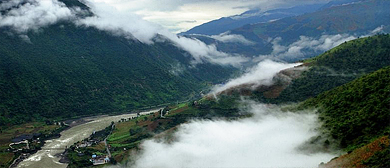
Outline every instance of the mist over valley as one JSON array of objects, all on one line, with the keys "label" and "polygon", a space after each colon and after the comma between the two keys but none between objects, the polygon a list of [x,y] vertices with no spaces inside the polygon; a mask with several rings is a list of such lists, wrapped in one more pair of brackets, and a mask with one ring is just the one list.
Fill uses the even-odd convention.
[{"label": "mist over valley", "polygon": [[97,0],[5,0],[0,3],[0,167],[135,167],[155,168],[204,167],[316,167],[320,168],[353,167],[389,167],[390,123],[390,28],[390,0],[303,0],[293,1],[279,0],[239,1],[171,0],[123,0],[119,1]]}]

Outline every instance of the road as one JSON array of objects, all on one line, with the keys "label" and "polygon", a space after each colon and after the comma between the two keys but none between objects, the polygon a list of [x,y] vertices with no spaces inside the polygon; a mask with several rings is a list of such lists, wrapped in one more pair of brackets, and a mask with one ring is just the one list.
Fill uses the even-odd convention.
[{"label": "road", "polygon": [[107,143],[107,139],[110,134],[111,136],[111,134],[113,131],[115,127],[115,124],[113,124],[111,128],[111,130],[109,134],[104,140],[105,145],[107,152],[109,158],[111,158],[111,153],[109,149],[109,147]]},{"label": "road", "polygon": [[[104,140],[104,142],[109,159],[110,158],[112,157],[111,153],[109,149],[109,147],[107,143],[107,139],[109,135],[111,135],[115,127],[115,124],[113,124],[111,128],[111,130],[109,134]],[[143,115],[147,115],[153,113],[157,111],[160,111],[161,109],[157,110],[149,111],[139,113],[141,117]]]}]

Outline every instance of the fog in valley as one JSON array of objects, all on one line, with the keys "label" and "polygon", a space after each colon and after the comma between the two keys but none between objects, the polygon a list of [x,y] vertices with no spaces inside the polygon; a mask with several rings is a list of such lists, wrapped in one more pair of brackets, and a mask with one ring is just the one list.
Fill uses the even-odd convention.
[{"label": "fog in valley", "polygon": [[223,120],[212,121],[210,120],[194,120],[188,123],[181,125],[174,135],[175,139],[174,142],[166,142],[154,140],[147,140],[141,146],[142,151],[140,155],[135,158],[136,162],[132,165],[126,165],[130,167],[166,168],[181,167],[317,167],[319,163],[328,161],[337,155],[329,153],[312,153],[297,149],[312,137],[320,134],[314,130],[318,127],[317,115],[312,112],[284,112],[278,107],[251,102],[241,102],[249,106],[244,110],[253,114],[253,117],[231,121]]}]

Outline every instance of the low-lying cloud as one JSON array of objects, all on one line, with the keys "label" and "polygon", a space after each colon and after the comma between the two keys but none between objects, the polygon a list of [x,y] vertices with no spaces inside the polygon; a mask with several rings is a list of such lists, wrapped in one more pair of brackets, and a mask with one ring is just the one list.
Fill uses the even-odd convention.
[{"label": "low-lying cloud", "polygon": [[215,35],[209,36],[212,38],[217,40],[221,42],[227,43],[231,42],[229,43],[241,43],[247,45],[254,45],[255,43],[251,41],[246,39],[246,38],[241,35],[225,33],[223,33],[219,35]]},{"label": "low-lying cloud", "polygon": [[337,34],[335,35],[323,35],[318,38],[309,37],[305,36],[300,36],[299,40],[295,41],[295,42],[288,45],[289,46],[284,46],[280,44],[283,39],[279,37],[271,40],[271,44],[273,45],[273,50],[271,54],[267,55],[260,55],[257,60],[265,59],[264,58],[281,60],[302,59],[306,58],[311,55],[323,52],[333,48],[343,43],[357,38],[357,37],[347,34]]},{"label": "low-lying cloud", "polygon": [[182,124],[174,135],[176,141],[172,142],[164,142],[153,140],[148,140],[141,144],[142,152],[136,159],[135,163],[129,167],[150,168],[207,167],[311,167],[317,167],[320,163],[329,161],[335,155],[327,153],[308,153],[298,148],[312,137],[318,135],[315,129],[318,125],[316,113],[300,113],[282,112],[278,107],[271,107],[261,104],[252,104],[246,111],[253,113],[254,117],[232,121],[221,120],[217,121],[205,120],[198,120],[192,121],[186,124]]},{"label": "low-lying cloud", "polygon": [[260,62],[255,66],[239,77],[234,79],[232,79],[225,84],[215,86],[212,90],[211,93],[213,94],[217,94],[228,89],[245,84],[247,84],[251,85],[254,89],[261,85],[265,85],[267,86],[272,84],[273,82],[273,77],[282,70],[294,67],[299,65],[302,63],[286,63],[276,62],[269,60],[265,60],[261,62]]},{"label": "low-lying cloud", "polygon": [[[93,1],[85,1],[95,15],[82,18],[76,16],[84,11],[79,8],[69,8],[63,3],[56,0],[46,0],[42,1],[34,0],[27,0],[25,1],[11,1],[3,2],[0,6],[1,10],[9,10],[0,16],[0,27],[7,26],[13,28],[18,34],[25,34],[30,30],[38,30],[39,28],[54,24],[63,20],[68,20],[80,26],[89,26],[118,35],[137,40],[143,43],[149,44],[153,44],[155,39],[160,37],[170,41],[179,48],[189,53],[193,58],[192,64],[206,63],[205,62],[216,64],[239,66],[244,62],[248,62],[248,59],[237,54],[228,54],[217,50],[216,45],[208,45],[196,39],[177,36],[161,26],[144,20],[135,14],[128,11],[120,11],[112,7],[105,3],[101,3]],[[22,35],[23,39],[27,39],[26,42],[30,42],[27,35]]]},{"label": "low-lying cloud", "polygon": [[141,42],[148,44],[152,44],[157,35],[161,35],[168,40],[174,43],[178,47],[191,54],[194,59],[192,63],[195,64],[207,62],[224,65],[229,65],[238,66],[242,63],[248,61],[247,58],[237,55],[233,55],[218,51],[216,45],[207,45],[198,39],[179,36],[170,32],[159,25],[146,21],[134,14],[117,10],[112,7],[108,7],[107,4],[95,3],[88,3],[88,4],[96,15],[82,19],[77,22],[80,25],[93,26],[99,29],[122,35],[126,35],[131,38],[135,38]]},{"label": "low-lying cloud", "polygon": [[212,36],[207,35],[197,34],[192,34],[196,36],[201,36],[211,38],[223,43],[240,43],[246,45],[253,45],[256,43],[254,42],[249,40],[244,37],[244,36],[236,34],[230,34],[230,32],[226,32],[218,35],[210,35]]},{"label": "low-lying cloud", "polygon": [[20,33],[25,33],[30,30],[36,30],[43,27],[53,24],[61,20],[65,20],[74,19],[76,13],[81,11],[80,8],[69,8],[63,3],[56,0],[17,0],[15,1],[11,1],[3,2],[0,6],[1,11],[8,10],[4,14],[0,14],[0,27],[7,26],[12,27],[16,31]]},{"label": "low-lying cloud", "polygon": [[[333,48],[341,44],[358,38],[359,37],[355,35],[345,34],[337,34],[333,35],[323,35],[318,38],[311,37],[305,36],[300,36],[299,40],[296,41],[286,46],[280,44],[284,40],[280,37],[278,37],[270,40],[273,50],[271,54],[265,55],[261,55],[254,59],[256,61],[267,59],[280,60],[291,60],[304,59],[310,56],[314,56],[316,54],[324,52]],[[379,33],[383,33],[384,26],[383,25],[376,28],[370,32],[366,34],[360,37],[366,37],[375,35]]]}]

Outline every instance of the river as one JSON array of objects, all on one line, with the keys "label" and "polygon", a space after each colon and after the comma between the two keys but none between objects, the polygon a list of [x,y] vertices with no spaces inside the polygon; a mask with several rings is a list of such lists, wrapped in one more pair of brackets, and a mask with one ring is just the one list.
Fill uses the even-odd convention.
[{"label": "river", "polygon": [[[121,115],[113,116],[108,116],[88,117],[84,119],[89,122],[84,123],[70,128],[62,132],[60,137],[56,139],[48,140],[46,142],[42,149],[17,165],[18,168],[66,168],[68,164],[61,163],[59,162],[60,158],[56,157],[56,155],[65,151],[65,148],[72,145],[78,141],[82,140],[88,137],[95,131],[101,130],[105,128],[110,125],[112,121],[116,122],[122,118],[127,118],[136,116],[136,114],[125,114]],[[159,110],[152,110],[150,111],[142,112],[139,114],[144,115],[157,111]]]}]

